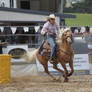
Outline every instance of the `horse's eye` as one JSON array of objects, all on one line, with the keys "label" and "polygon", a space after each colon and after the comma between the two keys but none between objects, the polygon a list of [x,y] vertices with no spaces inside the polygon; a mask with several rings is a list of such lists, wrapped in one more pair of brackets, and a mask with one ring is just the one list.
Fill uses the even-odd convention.
[{"label": "horse's eye", "polygon": [[66,36],[66,34],[63,35]]}]

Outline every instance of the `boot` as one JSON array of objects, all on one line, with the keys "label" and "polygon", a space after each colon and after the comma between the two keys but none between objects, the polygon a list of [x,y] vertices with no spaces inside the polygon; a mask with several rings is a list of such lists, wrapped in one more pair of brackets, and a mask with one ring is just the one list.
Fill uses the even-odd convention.
[{"label": "boot", "polygon": [[50,57],[49,62],[53,64],[54,62],[52,57],[51,59]]}]

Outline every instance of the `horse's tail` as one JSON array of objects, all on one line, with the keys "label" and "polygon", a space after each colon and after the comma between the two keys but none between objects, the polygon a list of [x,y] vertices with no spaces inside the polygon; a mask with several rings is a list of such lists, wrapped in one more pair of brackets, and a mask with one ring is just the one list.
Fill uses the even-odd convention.
[{"label": "horse's tail", "polygon": [[26,53],[22,56],[26,61],[31,63],[35,61],[36,57],[36,53],[37,53],[39,49],[36,49],[32,51]]}]

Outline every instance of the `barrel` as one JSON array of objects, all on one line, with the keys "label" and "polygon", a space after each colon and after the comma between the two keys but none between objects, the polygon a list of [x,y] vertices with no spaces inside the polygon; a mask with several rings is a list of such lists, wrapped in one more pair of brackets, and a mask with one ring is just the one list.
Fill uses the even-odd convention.
[{"label": "barrel", "polygon": [[11,79],[11,55],[2,55],[4,54],[0,55],[0,83],[10,83]]}]

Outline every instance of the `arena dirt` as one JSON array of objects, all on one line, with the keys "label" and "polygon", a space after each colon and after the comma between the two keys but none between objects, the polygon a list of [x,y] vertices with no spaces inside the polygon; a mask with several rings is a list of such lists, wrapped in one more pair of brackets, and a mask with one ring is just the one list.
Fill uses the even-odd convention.
[{"label": "arena dirt", "polygon": [[[81,75],[83,76],[72,76],[69,78],[69,82],[68,83],[64,83],[63,81],[63,77],[61,77],[61,81],[53,81],[47,76],[28,76],[20,78],[12,78],[11,83],[7,84],[0,84],[0,92],[92,92],[92,75],[85,75],[87,76]],[[56,78],[58,78],[57,76]]]}]

